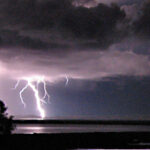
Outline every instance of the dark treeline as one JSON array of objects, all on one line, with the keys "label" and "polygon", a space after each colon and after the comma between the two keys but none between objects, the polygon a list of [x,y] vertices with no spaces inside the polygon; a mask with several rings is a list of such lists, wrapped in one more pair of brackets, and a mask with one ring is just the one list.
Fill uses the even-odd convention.
[{"label": "dark treeline", "polygon": [[6,112],[7,108],[4,103],[0,100],[0,134],[11,134],[11,133],[14,128],[13,122],[12,119],[13,117],[12,116],[8,117],[8,114]]}]

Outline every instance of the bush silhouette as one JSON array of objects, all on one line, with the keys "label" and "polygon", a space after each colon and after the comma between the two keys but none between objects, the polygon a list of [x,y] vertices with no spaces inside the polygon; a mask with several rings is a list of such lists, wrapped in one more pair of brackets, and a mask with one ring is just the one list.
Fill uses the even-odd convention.
[{"label": "bush silhouette", "polygon": [[8,117],[8,114],[6,112],[7,108],[4,103],[0,100],[0,134],[11,134],[11,133],[14,128],[13,122],[12,121],[13,117],[12,116]]}]

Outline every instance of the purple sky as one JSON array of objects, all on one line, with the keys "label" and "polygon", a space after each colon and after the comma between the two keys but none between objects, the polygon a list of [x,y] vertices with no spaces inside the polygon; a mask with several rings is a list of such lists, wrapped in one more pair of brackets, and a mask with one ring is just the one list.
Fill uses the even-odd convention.
[{"label": "purple sky", "polygon": [[[134,81],[138,80],[139,89],[141,89],[140,83],[145,88],[150,86],[144,83],[145,79],[150,77],[150,16],[148,12],[150,12],[150,1],[143,2],[136,0],[132,1],[126,0],[97,0],[73,1],[74,6],[68,0],[62,0],[58,2],[51,0],[39,1],[41,0],[8,0],[4,1],[0,0],[0,20],[1,18],[0,27],[0,97],[8,106],[8,112],[16,116],[22,116],[35,115],[38,113],[35,106],[34,97],[29,88],[24,95],[28,106],[25,110],[19,99],[19,91],[25,84],[24,80],[16,90],[12,90],[17,80],[25,77],[44,76],[47,83],[48,91],[53,94],[51,99],[52,105],[44,106],[47,112],[47,117],[66,115],[70,116],[74,115],[99,116],[109,116],[113,115],[120,116],[120,112],[111,113],[107,114],[98,109],[102,107],[100,101],[96,106],[97,101],[103,99],[107,99],[107,96],[103,97],[99,95],[98,89],[104,90],[106,82],[112,83],[112,78],[116,78],[115,85],[124,90],[129,91],[124,85],[132,85],[130,79],[124,81],[125,83],[118,86],[125,78],[130,78]],[[91,110],[85,109],[85,111],[78,113],[71,111],[63,111],[68,105],[74,108],[73,111],[78,110],[80,106],[87,107],[92,106]],[[83,103],[80,96],[77,101],[70,97],[75,93],[83,97]],[[98,98],[85,95],[89,91],[98,91],[93,94]],[[113,106],[115,102],[112,104],[106,100],[107,104],[103,108],[108,109],[109,105]],[[132,100],[135,95],[129,94],[129,98],[123,97],[121,98]],[[66,76],[69,78],[69,84],[65,88]],[[126,109],[122,115],[126,116],[126,111],[128,115],[131,111]],[[140,105],[136,97],[133,105]],[[110,87],[108,94],[114,89],[107,85],[107,91]],[[118,111],[121,104],[118,99],[115,103],[118,103]],[[58,97],[63,102],[54,101]],[[120,95],[120,91],[115,88],[117,94]],[[149,95],[145,99],[146,102],[150,98]],[[96,99],[91,102],[87,98]],[[115,95],[112,94],[112,99],[116,99]],[[139,112],[137,107],[134,114]],[[66,94],[62,92],[66,88]],[[143,115],[149,115],[148,111]],[[101,82],[103,87],[98,86]],[[70,102],[66,101],[69,96]],[[130,89],[129,93],[134,93]],[[62,102],[67,103],[65,106]],[[93,110],[94,106],[97,111]],[[112,111],[117,109],[111,108]],[[80,3],[80,7],[76,6]],[[117,4],[110,4],[114,2]],[[127,102],[129,106],[131,104]],[[144,107],[139,109],[144,109]]]}]

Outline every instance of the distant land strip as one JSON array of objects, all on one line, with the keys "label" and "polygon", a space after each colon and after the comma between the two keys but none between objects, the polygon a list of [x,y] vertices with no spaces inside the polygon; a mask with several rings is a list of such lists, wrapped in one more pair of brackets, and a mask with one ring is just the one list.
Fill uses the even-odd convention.
[{"label": "distant land strip", "polygon": [[53,120],[13,120],[13,123],[16,124],[79,124],[83,125],[81,124],[86,125],[150,125],[150,120],[132,120],[134,121],[130,120],[110,120],[112,121],[108,120],[55,120],[51,119]]}]

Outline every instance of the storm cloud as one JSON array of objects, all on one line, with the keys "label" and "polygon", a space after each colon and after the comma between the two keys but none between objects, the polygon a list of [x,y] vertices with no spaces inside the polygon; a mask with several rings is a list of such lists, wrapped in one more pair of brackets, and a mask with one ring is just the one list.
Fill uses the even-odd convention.
[{"label": "storm cloud", "polygon": [[[49,53],[40,52],[38,53],[33,51],[29,53],[25,53],[23,49],[19,54],[17,51],[13,50],[13,52],[7,51],[7,53],[5,49],[4,53],[1,49],[1,62],[2,60],[1,67],[1,76],[7,76],[16,80],[21,79],[21,77],[29,76],[44,75],[48,81],[52,82],[64,78],[67,76],[74,79],[84,79],[97,80],[101,78],[117,76],[146,76],[150,75],[150,64],[149,57],[145,55],[138,54],[128,51],[122,52],[118,50],[111,50],[104,52],[92,51],[94,52],[75,52],[66,54],[61,57],[56,55],[53,55]],[[10,72],[11,69],[11,74]]]},{"label": "storm cloud", "polygon": [[[25,0],[8,0],[4,2],[1,1],[2,4],[0,8],[2,16],[0,16],[1,20],[0,26],[2,31],[0,32],[1,42],[2,45],[16,45],[21,45],[24,47],[27,45],[32,48],[37,48],[43,46],[43,48],[53,47],[53,42],[55,39],[55,46],[56,42],[61,46],[68,44],[71,49],[75,45],[79,47],[92,47],[92,45],[96,45],[100,48],[106,48],[112,44],[118,42],[125,37],[127,32],[123,30],[118,29],[117,25],[125,20],[125,13],[119,6],[115,5],[108,6],[104,4],[100,4],[94,8],[76,7],[70,1],[66,0],[56,1],[49,1]],[[36,36],[34,40],[33,37],[34,31],[41,32],[41,39],[42,37],[42,33],[48,32],[49,34],[47,37],[46,41],[41,40],[41,41],[36,38]],[[28,37],[21,34],[24,32],[29,32]],[[5,35],[5,39],[3,38]]]},{"label": "storm cloud", "polygon": [[148,38],[149,40],[150,36],[150,1],[147,1],[143,6],[141,10],[141,14],[137,21],[134,22],[135,33],[138,34],[136,35],[142,38]]},{"label": "storm cloud", "polygon": [[[142,9],[137,10],[137,5],[141,5],[138,0],[132,3],[132,4],[127,1],[125,6],[123,1],[111,1],[119,3],[106,5],[103,1],[98,2],[96,6],[94,7],[75,6],[74,1],[62,0],[58,2],[53,0],[48,1],[28,0],[6,0],[5,2],[1,1],[0,12],[1,10],[0,37],[0,57],[1,75],[9,72],[8,68],[12,68],[11,75],[18,78],[24,75],[44,74],[47,77],[58,78],[66,75],[66,74],[72,78],[81,79],[95,79],[120,75],[135,76],[149,76],[149,56],[147,55],[149,51],[147,47],[137,50],[138,44],[139,42],[141,47],[150,39],[139,38],[136,34],[143,33],[144,35],[148,34],[149,27],[147,11],[149,10],[149,5],[144,4]],[[130,17],[133,11],[129,12],[128,10],[132,10],[133,6],[136,10],[135,17]],[[145,16],[147,22],[144,23]],[[142,15],[138,14],[140,11]]]},{"label": "storm cloud", "polygon": [[[140,21],[143,18],[138,15],[139,11],[144,11],[146,9],[140,10],[139,4],[140,5],[139,1],[135,1],[131,3],[127,0],[125,4],[119,0],[110,2],[117,2],[109,5],[108,5],[103,1],[97,1],[97,6],[87,8],[82,5],[77,7],[74,4],[75,1],[63,0],[60,1],[50,0],[41,1],[37,0],[7,0],[5,1],[1,1],[0,12],[1,12],[0,19],[1,19],[0,26],[0,43],[1,47],[5,46],[14,47],[20,47],[34,49],[56,49],[60,48],[67,49],[90,50],[96,50],[94,49],[103,50],[108,48],[112,45],[120,42],[126,38],[131,34],[134,34],[134,30],[142,29],[146,28],[141,26],[139,22],[144,25],[144,22]],[[135,28],[135,24],[139,24]],[[83,3],[87,3],[84,0]],[[148,9],[150,7],[147,5]],[[137,23],[134,20],[136,19]]]}]

